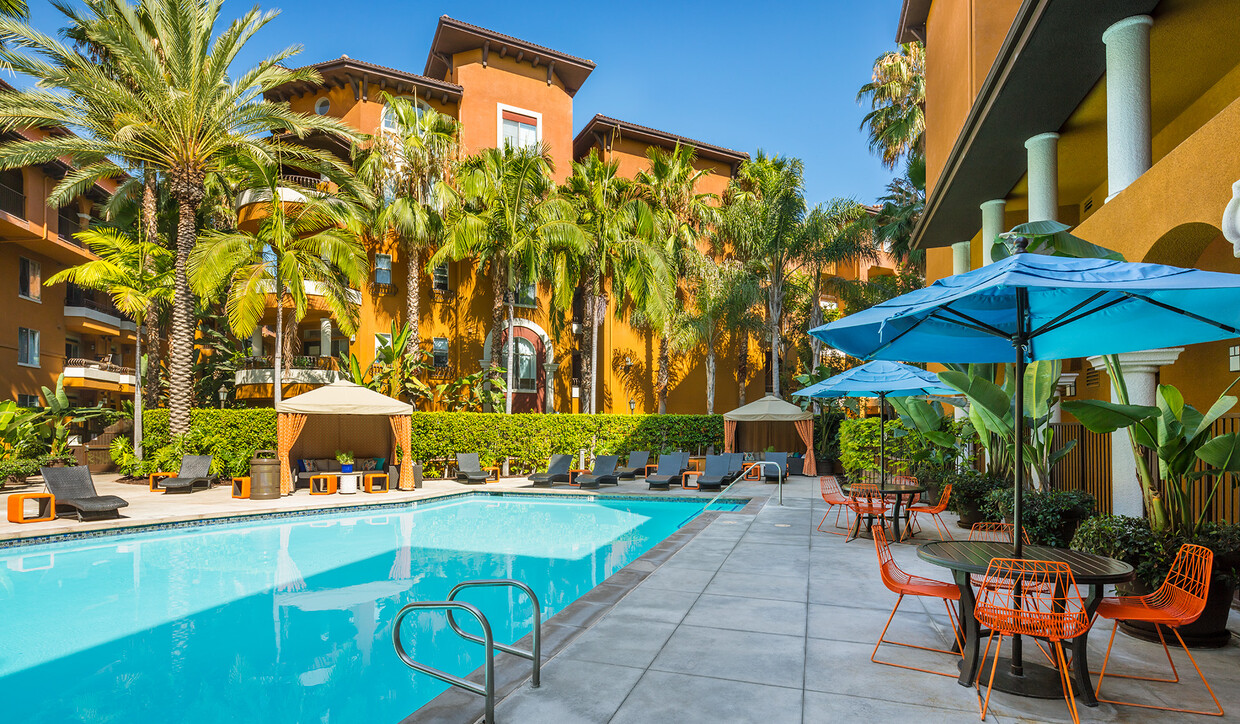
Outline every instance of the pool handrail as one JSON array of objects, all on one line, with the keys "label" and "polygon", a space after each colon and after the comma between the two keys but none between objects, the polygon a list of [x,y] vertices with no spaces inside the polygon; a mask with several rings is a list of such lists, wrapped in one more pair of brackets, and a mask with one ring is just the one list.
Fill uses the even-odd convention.
[{"label": "pool handrail", "polygon": [[[397,655],[404,664],[413,669],[431,676],[451,685],[485,697],[484,724],[494,724],[494,644],[491,629],[485,615],[476,607],[468,603],[456,601],[431,602],[415,602],[407,604],[396,615],[393,626],[393,642]],[[401,641],[400,628],[404,618],[410,613],[420,610],[447,610],[450,616],[453,609],[463,610],[474,616],[482,627],[483,639],[472,638],[483,643],[486,652],[484,682],[482,686],[463,678],[417,662],[406,652]]]},{"label": "pool handrail", "polygon": [[451,589],[447,601],[454,602],[459,592],[468,588],[505,586],[518,588],[526,594],[532,602],[534,626],[532,632],[532,650],[526,651],[511,646],[496,642],[488,644],[482,639],[463,631],[458,625],[450,608],[447,612],[448,620],[452,629],[461,637],[531,661],[533,666],[531,684],[532,688],[538,688],[540,684],[541,652],[541,626],[540,603],[534,591],[523,582],[513,579],[479,579],[458,583]]}]

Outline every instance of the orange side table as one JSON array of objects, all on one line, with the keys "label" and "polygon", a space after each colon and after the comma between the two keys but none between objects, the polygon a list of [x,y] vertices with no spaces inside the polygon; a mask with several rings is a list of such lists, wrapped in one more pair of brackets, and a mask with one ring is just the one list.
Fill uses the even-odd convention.
[{"label": "orange side table", "polygon": [[327,495],[337,493],[338,479],[335,474],[325,474],[323,475],[313,475],[310,479],[310,495]]},{"label": "orange side table", "polygon": [[369,473],[363,475],[363,488],[365,493],[383,493],[390,492],[390,481],[387,473],[377,472]]},{"label": "orange side table", "polygon": [[586,474],[590,473],[590,470],[582,469],[573,469],[569,471],[570,480],[569,483],[570,486],[578,486],[577,477],[582,474]]},{"label": "orange side table", "polygon": [[[50,493],[19,493],[8,496],[7,517],[9,522],[18,523],[27,523],[51,521],[55,519],[55,496]],[[27,517],[25,504],[28,499],[37,502],[37,510],[34,516]]]},{"label": "orange side table", "polygon": [[250,498],[250,492],[251,480],[250,476],[241,476],[232,478],[232,498],[237,499],[246,499]]},{"label": "orange side table", "polygon": [[481,468],[484,472],[488,472],[489,474],[494,476],[495,481],[499,481],[501,470],[501,466],[490,466]]}]

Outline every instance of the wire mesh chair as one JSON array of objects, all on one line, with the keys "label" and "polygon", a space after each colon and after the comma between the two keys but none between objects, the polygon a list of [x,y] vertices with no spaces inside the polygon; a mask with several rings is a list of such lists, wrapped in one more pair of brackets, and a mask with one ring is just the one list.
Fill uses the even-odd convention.
[{"label": "wire mesh chair", "polygon": [[[1169,711],[1217,716],[1224,716],[1223,708],[1179,632],[1179,628],[1196,620],[1204,609],[1209,590],[1213,552],[1199,545],[1184,544],[1179,550],[1167,577],[1156,592],[1142,596],[1112,597],[1103,598],[1097,610],[1099,616],[1114,620],[1114,625],[1098,681],[1098,700],[1114,704]],[[1117,628],[1120,621],[1141,621],[1154,624],[1172,672],[1173,679],[1157,678],[1112,673],[1110,676],[1152,682],[1179,683],[1179,675],[1163,634],[1163,627],[1170,629],[1175,635],[1213,700],[1218,711],[1193,710],[1103,699],[1100,695]]]},{"label": "wire mesh chair", "polygon": [[911,506],[907,509],[911,519],[911,525],[905,527],[905,538],[911,538],[913,524],[918,526],[918,514],[923,514],[931,517],[941,538],[949,540],[954,540],[947,525],[941,518],[941,514],[945,512],[950,502],[952,484],[948,483],[943,488],[938,502],[934,505],[916,504]]},{"label": "wire mesh chair", "polygon": [[[1003,522],[980,522],[974,524],[970,529],[968,541],[986,541],[1005,542],[1009,544],[1014,544],[1014,525]],[[1027,530],[1022,527],[1022,537],[1024,545],[1031,545]]]},{"label": "wire mesh chair", "polygon": [[882,525],[888,513],[888,505],[877,485],[870,483],[856,483],[850,486],[846,505],[853,512],[857,519],[845,542],[850,541],[860,533],[862,523],[871,526],[876,519]]},{"label": "wire mesh chair", "polygon": [[823,525],[833,509],[837,515],[833,524],[837,529],[839,517],[842,512],[849,509],[848,498],[843,494],[835,475],[820,476],[820,486],[822,498],[828,506],[827,511],[817,528],[818,531],[831,533],[837,535],[845,535],[847,534],[834,531],[823,531]]},{"label": "wire mesh chair", "polygon": [[890,666],[954,678],[958,676],[958,670],[948,672],[932,670],[876,659],[881,644],[888,644],[958,656],[959,652],[885,639],[888,629],[906,595],[937,598],[943,601],[960,651],[964,650],[960,626],[952,602],[960,601],[960,589],[955,585],[906,573],[894,562],[884,528],[881,524],[874,524],[871,529],[880,566],[880,575],[885,586],[899,596],[871,655],[871,662]]},{"label": "wire mesh chair", "polygon": [[[993,644],[995,653],[985,697],[981,698],[980,677],[977,683],[981,718],[985,719],[999,661],[1003,637],[1018,635],[1048,640],[1054,653],[1053,661],[1059,674],[1062,691],[1074,724],[1079,724],[1068,665],[1060,642],[1075,638],[1089,629],[1090,621],[1083,600],[1068,565],[1064,563],[1022,559],[996,558],[991,560],[981,586],[975,612],[978,622],[991,631],[981,660],[983,667]],[[1026,583],[1040,584],[1026,587]]]}]

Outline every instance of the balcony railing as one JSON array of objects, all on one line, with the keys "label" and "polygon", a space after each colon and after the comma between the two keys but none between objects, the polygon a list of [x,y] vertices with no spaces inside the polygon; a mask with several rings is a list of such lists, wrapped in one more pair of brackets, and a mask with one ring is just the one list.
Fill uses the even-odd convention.
[{"label": "balcony railing", "polygon": [[5,185],[0,184],[0,210],[9,214],[23,218],[25,218],[25,195],[22,193]]},{"label": "balcony railing", "polygon": [[372,295],[377,296],[393,296],[397,294],[397,288],[395,284],[382,282],[371,282],[369,286]]},{"label": "balcony railing", "polygon": [[109,298],[105,297],[101,299],[95,297],[93,292],[70,284],[66,288],[65,307],[77,307],[89,309],[105,314],[123,319],[122,315]]},{"label": "balcony railing", "polygon": [[[335,358],[316,356],[286,356],[282,361],[285,368],[290,370],[305,369],[335,371],[337,367]],[[274,355],[245,357],[242,363],[242,368],[249,370],[261,370],[274,369]]]},{"label": "balcony railing", "polygon": [[67,212],[62,210],[58,215],[58,234],[61,240],[71,243],[78,246],[83,246],[80,242],[73,235],[80,231],[80,223],[75,212]]},{"label": "balcony railing", "polygon": [[443,365],[433,365],[428,371],[428,377],[431,379],[447,379],[452,377],[452,369],[449,365],[445,364]]},{"label": "balcony railing", "polygon": [[134,368],[113,364],[109,361],[104,361],[92,360],[84,358],[70,358],[65,361],[65,368],[81,368],[90,369],[130,376],[135,374]]},{"label": "balcony railing", "polygon": [[431,300],[437,302],[449,302],[454,300],[458,297],[456,291],[448,289],[431,288]]}]

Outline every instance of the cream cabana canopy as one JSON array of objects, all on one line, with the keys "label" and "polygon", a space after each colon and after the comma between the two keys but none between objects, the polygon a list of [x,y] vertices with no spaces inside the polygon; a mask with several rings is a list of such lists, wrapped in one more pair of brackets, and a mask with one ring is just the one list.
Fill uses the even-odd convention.
[{"label": "cream cabana canopy", "polygon": [[411,405],[345,380],[341,380],[297,396],[283,400],[275,405],[278,416],[277,441],[281,475],[281,493],[287,494],[293,491],[295,478],[292,472],[291,459],[303,457],[333,457],[336,450],[349,450],[359,457],[385,457],[389,460],[395,460],[397,445],[403,450],[399,483],[400,489],[411,490],[414,484],[410,452],[411,430],[410,423]]},{"label": "cream cabana canopy", "polygon": [[816,466],[813,442],[813,413],[772,395],[768,395],[760,399],[724,414],[725,452],[733,452],[736,444],[736,429],[738,422],[755,423],[774,423],[785,422],[792,423],[807,449],[803,469],[805,475],[816,475]]}]

